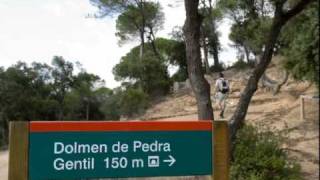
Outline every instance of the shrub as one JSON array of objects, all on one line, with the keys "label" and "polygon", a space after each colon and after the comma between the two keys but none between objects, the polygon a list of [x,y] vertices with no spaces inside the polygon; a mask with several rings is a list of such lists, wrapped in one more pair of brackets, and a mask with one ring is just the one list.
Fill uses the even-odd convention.
[{"label": "shrub", "polygon": [[291,21],[285,26],[280,37],[280,41],[282,45],[280,49],[280,53],[285,56],[284,67],[292,74],[295,79],[300,80],[308,80],[316,83],[319,89],[319,74],[320,72],[319,65],[320,67],[319,54],[319,3],[315,1],[315,2],[306,9]]},{"label": "shrub", "polygon": [[146,49],[142,59],[140,59],[139,52],[139,46],[130,51],[126,56],[122,57],[120,63],[113,67],[113,73],[117,81],[125,81],[130,80],[130,82],[137,85],[142,88],[142,90],[151,96],[166,95],[170,90],[170,86],[172,85],[167,68],[167,66],[164,61],[160,60],[151,49]]},{"label": "shrub", "polygon": [[223,63],[220,63],[217,65],[210,66],[210,71],[214,73],[216,72],[220,72],[225,70],[225,68]]},{"label": "shrub", "polygon": [[275,136],[272,132],[260,132],[255,128],[251,126],[245,126],[238,132],[233,153],[233,159],[231,165],[231,174],[230,172],[231,179],[238,180],[298,180],[302,179],[300,171],[300,166],[296,163],[288,159],[286,152],[280,148],[280,144],[281,140]]},{"label": "shrub", "polygon": [[182,69],[180,68],[171,78],[173,82],[185,82],[188,78],[188,74],[187,69]]},{"label": "shrub", "polygon": [[135,115],[143,113],[146,108],[147,108],[148,104],[148,95],[141,90],[139,89],[134,89],[130,88],[122,92],[120,99],[120,109],[121,115],[128,116],[126,117],[131,117]]},{"label": "shrub", "polygon": [[254,62],[249,62],[249,63],[242,60],[239,60],[235,62],[231,67],[232,68],[239,69],[237,70],[242,70],[254,67]]}]

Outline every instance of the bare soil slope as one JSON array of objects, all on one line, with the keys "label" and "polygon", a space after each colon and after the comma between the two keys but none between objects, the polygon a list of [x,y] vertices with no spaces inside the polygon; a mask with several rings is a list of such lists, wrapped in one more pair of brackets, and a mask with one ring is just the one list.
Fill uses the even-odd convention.
[{"label": "bare soil slope", "polygon": [[[250,105],[247,116],[246,122],[254,125],[262,129],[268,129],[274,131],[283,132],[286,136],[283,148],[287,150],[292,158],[294,158],[300,163],[306,180],[314,180],[319,179],[319,105],[319,101],[310,100],[306,102],[306,117],[304,120],[300,119],[300,101],[299,96],[303,94],[313,96],[317,91],[314,85],[304,82],[297,82],[290,78],[286,85],[282,88],[280,93],[274,97],[270,92],[260,88],[255,94]],[[138,118],[144,120],[160,119],[163,120],[193,120],[197,119],[196,101],[190,90],[181,92],[165,97],[162,101],[155,103],[148,109],[144,115]],[[233,70],[225,71],[225,76],[231,83],[231,93],[228,100],[226,114],[226,119],[232,115],[240,96],[241,92],[244,87],[249,71],[239,72]],[[0,152],[0,180],[7,180],[8,152]],[[277,79],[281,75],[276,67],[268,68],[268,73],[272,78]],[[212,86],[217,75],[213,74],[212,76],[206,76]],[[218,110],[216,104],[213,102],[215,113],[215,117],[218,117]],[[214,100],[213,88],[212,90],[212,97]]]},{"label": "bare soil slope", "polygon": [[[306,95],[313,96],[318,93],[316,87],[307,82],[298,82],[290,78],[286,84],[282,88],[280,93],[274,96],[272,92],[260,87],[255,94],[249,106],[246,122],[265,130],[271,130],[276,132],[280,132],[286,137],[284,141],[283,148],[287,150],[290,156],[298,161],[301,165],[302,171],[306,180],[312,180],[319,179],[319,99],[309,100],[305,100],[305,107],[306,113],[304,121],[300,117],[300,95]],[[148,120],[153,119],[176,120],[178,119],[193,120],[197,119],[197,112],[195,99],[190,90],[189,92],[179,93],[167,97],[161,102],[153,105],[140,119],[144,119]],[[226,120],[230,117],[234,111],[247,78],[250,72],[237,72],[233,70],[225,71],[226,78],[230,80],[232,89],[228,99],[226,113]],[[267,71],[270,77],[274,79],[280,79],[281,73],[275,65]],[[207,77],[212,87],[217,76],[215,73],[211,77]],[[217,119],[219,112],[217,105],[213,102],[215,116]],[[212,89],[212,98],[214,99],[213,87]]]}]

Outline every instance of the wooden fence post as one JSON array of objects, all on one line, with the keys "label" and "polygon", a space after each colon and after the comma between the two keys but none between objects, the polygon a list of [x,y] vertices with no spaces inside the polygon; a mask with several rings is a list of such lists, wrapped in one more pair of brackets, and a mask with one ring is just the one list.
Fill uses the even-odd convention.
[{"label": "wooden fence post", "polygon": [[229,180],[230,156],[229,158],[229,154],[230,149],[229,138],[229,133],[228,122],[226,121],[214,121],[214,142],[213,169],[214,167],[213,175],[213,179],[216,180]]},{"label": "wooden fence post", "polygon": [[27,122],[10,122],[9,129],[9,167],[8,180],[28,180],[28,152],[29,130],[29,123]]},{"label": "wooden fence post", "polygon": [[305,110],[304,105],[304,96],[300,96],[300,118],[303,122],[304,118],[304,114]]}]

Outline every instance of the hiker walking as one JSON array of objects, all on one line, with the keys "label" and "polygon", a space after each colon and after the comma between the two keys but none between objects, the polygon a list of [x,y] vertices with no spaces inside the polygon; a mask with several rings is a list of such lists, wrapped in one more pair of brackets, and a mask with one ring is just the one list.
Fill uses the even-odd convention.
[{"label": "hiker walking", "polygon": [[215,87],[216,100],[217,100],[221,111],[220,114],[220,118],[224,118],[224,113],[226,105],[226,101],[229,91],[229,83],[224,77],[224,75],[221,71],[219,74],[219,78],[216,80]]}]

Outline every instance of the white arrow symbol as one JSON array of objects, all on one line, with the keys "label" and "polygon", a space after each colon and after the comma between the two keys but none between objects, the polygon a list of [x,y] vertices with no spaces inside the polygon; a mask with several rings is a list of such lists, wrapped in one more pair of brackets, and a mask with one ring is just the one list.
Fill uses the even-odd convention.
[{"label": "white arrow symbol", "polygon": [[168,162],[169,164],[170,162],[169,167],[173,165],[176,161],[176,160],[173,156],[169,155],[169,157],[170,159],[163,160],[163,162]]}]

